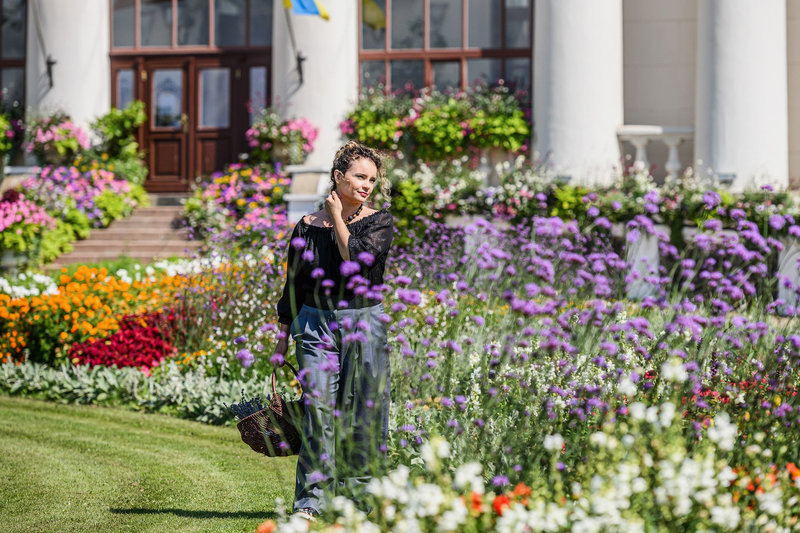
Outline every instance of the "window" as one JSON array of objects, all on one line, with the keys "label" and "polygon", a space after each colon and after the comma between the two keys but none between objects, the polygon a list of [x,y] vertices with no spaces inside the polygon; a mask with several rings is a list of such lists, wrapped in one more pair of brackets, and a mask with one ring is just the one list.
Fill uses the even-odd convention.
[{"label": "window", "polygon": [[119,53],[129,48],[139,51],[190,48],[218,49],[223,48],[269,47],[272,40],[272,0],[110,0],[112,13],[112,48]]},{"label": "window", "polygon": [[19,110],[20,115],[24,111],[25,89],[25,48],[27,0],[2,0],[2,22],[0,26],[0,83],[2,87],[2,107],[8,113],[14,114],[13,110]]},{"label": "window", "polygon": [[531,79],[532,23],[532,0],[361,0],[360,18],[361,22],[359,58],[362,87],[382,84],[393,90],[414,90],[428,85],[439,89],[460,88],[482,83],[493,84],[499,80],[516,89],[529,92]]}]

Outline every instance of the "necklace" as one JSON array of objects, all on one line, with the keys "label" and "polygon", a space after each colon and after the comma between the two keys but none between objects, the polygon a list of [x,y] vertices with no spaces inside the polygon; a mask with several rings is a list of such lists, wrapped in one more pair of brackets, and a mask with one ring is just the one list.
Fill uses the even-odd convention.
[{"label": "necklace", "polygon": [[361,204],[360,204],[356,211],[345,219],[345,224],[348,224],[359,215],[363,207],[363,203]]}]

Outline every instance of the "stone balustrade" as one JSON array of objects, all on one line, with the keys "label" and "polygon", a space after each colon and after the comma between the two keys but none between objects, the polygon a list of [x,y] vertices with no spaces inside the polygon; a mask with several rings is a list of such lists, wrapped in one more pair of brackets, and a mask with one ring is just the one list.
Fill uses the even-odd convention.
[{"label": "stone balustrade", "polygon": [[642,163],[646,169],[650,164],[647,153],[647,146],[652,141],[660,141],[667,145],[668,151],[668,157],[664,167],[667,173],[667,180],[675,180],[684,168],[680,160],[678,148],[682,142],[692,140],[694,135],[694,129],[690,127],[673,127],[650,125],[625,125],[617,128],[617,136],[620,143],[629,142],[636,148],[635,162]]}]

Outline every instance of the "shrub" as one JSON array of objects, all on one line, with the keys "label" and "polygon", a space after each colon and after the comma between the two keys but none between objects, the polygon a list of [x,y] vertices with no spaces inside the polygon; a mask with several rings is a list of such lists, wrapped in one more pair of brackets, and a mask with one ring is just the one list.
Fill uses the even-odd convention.
[{"label": "shrub", "polygon": [[46,229],[55,227],[56,221],[43,209],[28,199],[21,193],[14,190],[8,190],[0,199],[0,250],[9,250],[25,254],[30,258],[35,257],[42,235]]},{"label": "shrub", "polygon": [[92,124],[92,128],[100,139],[100,144],[73,162],[74,166],[85,167],[84,171],[93,165],[111,171],[133,184],[142,185],[146,178],[148,172],[138,145],[135,138],[135,130],[147,120],[143,102],[139,101],[133,101],[124,109],[113,108],[107,114],[100,117]]},{"label": "shrub", "polygon": [[453,93],[442,93],[434,89],[423,89],[416,98],[406,94],[386,95],[381,87],[366,89],[356,107],[339,126],[344,136],[377,148],[396,152],[398,157],[408,157],[413,161],[418,159],[428,162],[447,160],[467,154],[475,154],[482,149],[497,148],[515,154],[527,151],[531,131],[529,114],[524,111],[520,99],[505,86],[481,86]]},{"label": "shrub", "polygon": [[31,199],[51,213],[58,215],[66,213],[70,209],[77,209],[88,217],[93,227],[105,227],[113,221],[128,215],[138,206],[147,204],[147,195],[142,187],[118,178],[113,172],[95,167],[83,172],[75,167],[58,167],[48,166],[43,168],[39,176],[26,178],[20,187],[29,192]]}]

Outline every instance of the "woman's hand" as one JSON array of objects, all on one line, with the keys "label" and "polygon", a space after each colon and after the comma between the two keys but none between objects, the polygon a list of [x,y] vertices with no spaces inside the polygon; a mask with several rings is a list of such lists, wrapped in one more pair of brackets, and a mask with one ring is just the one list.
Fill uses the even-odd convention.
[{"label": "woman's hand", "polygon": [[332,191],[328,196],[325,201],[324,207],[327,213],[331,217],[332,221],[334,221],[342,218],[342,205],[341,200],[336,192]]},{"label": "woman's hand", "polygon": [[270,360],[273,364],[280,367],[284,365],[286,361],[285,356],[288,349],[288,340],[284,338],[279,340],[278,341],[273,355]]},{"label": "woman's hand", "polygon": [[277,335],[277,343],[273,354],[269,361],[276,366],[282,366],[287,362],[285,357],[288,350],[288,326],[282,325],[281,330]]}]

